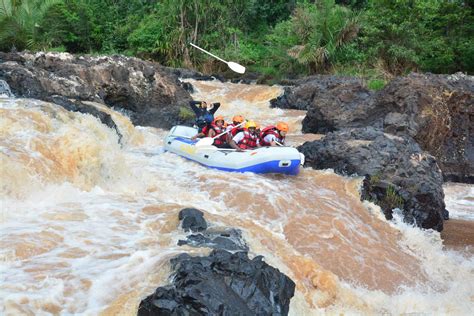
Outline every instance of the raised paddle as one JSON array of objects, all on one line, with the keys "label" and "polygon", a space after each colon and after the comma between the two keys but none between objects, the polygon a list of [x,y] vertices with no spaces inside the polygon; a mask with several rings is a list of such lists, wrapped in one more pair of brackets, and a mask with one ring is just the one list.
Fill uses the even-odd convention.
[{"label": "raised paddle", "polygon": [[[229,132],[227,131],[225,131],[213,137],[206,137],[199,140],[195,145],[197,147],[205,147],[212,146],[214,142],[214,139],[219,137]],[[246,123],[245,122],[245,121],[235,126],[234,128],[238,127]]]},{"label": "raised paddle", "polygon": [[219,60],[227,64],[229,68],[235,72],[242,74],[245,73],[246,68],[243,66],[237,63],[233,62],[232,61],[228,62],[217,56],[203,49],[192,43],[190,43],[190,45],[202,51]]}]

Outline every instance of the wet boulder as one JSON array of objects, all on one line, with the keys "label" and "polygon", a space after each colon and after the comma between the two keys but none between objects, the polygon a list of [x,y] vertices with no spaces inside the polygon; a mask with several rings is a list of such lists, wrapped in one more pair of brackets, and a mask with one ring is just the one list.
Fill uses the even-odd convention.
[{"label": "wet boulder", "polygon": [[239,250],[244,251],[249,251],[248,247],[244,241],[243,242],[241,231],[236,229],[230,228],[232,229],[210,229],[205,231],[201,233],[193,234],[187,236],[186,240],[179,240],[177,245],[187,245],[195,247],[206,247],[216,249],[222,249],[231,251],[235,251]]},{"label": "wet boulder", "polygon": [[422,149],[435,156],[446,180],[474,183],[474,77],[461,74],[441,75],[413,73],[409,75],[394,79],[382,90],[375,97],[373,101],[377,108],[381,109],[384,131],[390,133],[398,135],[408,135],[414,138]]},{"label": "wet boulder", "polygon": [[320,99],[324,97],[329,97],[333,95],[332,90],[345,85],[358,85],[362,86],[362,80],[354,77],[335,76],[325,75],[315,75],[296,80],[287,80],[282,83],[285,87],[282,95],[270,101],[272,107],[289,109],[308,110],[315,106]]},{"label": "wet boulder", "polygon": [[308,110],[302,124],[302,132],[307,133],[326,133],[343,129],[369,126],[376,127],[387,133],[413,138],[422,148],[436,158],[441,169],[445,180],[474,183],[474,77],[462,74],[444,75],[413,73],[407,76],[397,77],[378,92],[369,91],[361,79],[330,76],[314,76],[299,80],[288,82],[294,85],[285,88],[285,93],[280,97],[272,101],[272,106],[286,108]]},{"label": "wet boulder", "polygon": [[[186,240],[180,240],[177,245],[187,245],[195,247],[208,247],[214,249],[208,256],[194,257],[184,253],[170,260],[173,271],[172,281],[169,285],[158,287],[155,292],[141,301],[138,311],[138,316],[163,315],[288,315],[290,300],[294,296],[295,284],[292,280],[275,268],[265,263],[262,256],[257,256],[252,259],[248,256],[248,247],[243,239],[240,230],[232,228],[214,228],[191,234],[187,236]],[[196,217],[204,220],[202,211],[191,208],[185,208],[179,214],[179,220]]]},{"label": "wet boulder", "polygon": [[379,117],[379,110],[373,102],[371,98],[372,93],[361,84],[356,82],[354,83],[345,83],[333,88],[325,93],[320,95],[318,99],[313,101],[312,105],[308,110],[306,116],[303,120],[302,125],[302,129],[303,133],[326,133],[348,127],[381,126],[381,121]]},{"label": "wet boulder", "polygon": [[164,287],[159,287],[156,291],[141,302],[138,311],[138,316],[161,315],[288,315],[290,300],[293,296],[295,289],[295,283],[281,272],[265,263],[260,255],[250,260],[246,252],[231,253],[224,250],[214,250],[208,257],[192,257],[184,253],[170,261],[175,271],[172,284]]},{"label": "wet boulder", "polygon": [[15,96],[33,98],[48,101],[55,95],[77,100],[99,102],[111,107],[123,109],[129,114],[134,124],[141,125],[167,128],[180,123],[189,123],[187,119],[180,116],[180,107],[188,107],[188,103],[191,99],[190,95],[181,85],[177,76],[166,70],[159,64],[134,58],[116,55],[112,56],[82,56],[65,53],[0,53],[0,79],[6,80]]},{"label": "wet boulder", "polygon": [[371,127],[364,128],[352,128],[328,133],[323,139],[305,143],[297,149],[306,156],[305,165],[317,169],[325,169],[332,168],[338,174],[367,176],[363,187],[362,198],[372,201],[381,206],[386,217],[390,220],[394,208],[400,209],[406,221],[427,229],[431,228],[440,231],[442,230],[445,210],[442,173],[434,157],[422,149],[411,137],[392,135]]},{"label": "wet boulder", "polygon": [[45,97],[45,101],[51,102],[60,105],[67,110],[73,112],[78,112],[91,115],[99,119],[101,123],[107,126],[112,129],[117,133],[119,142],[120,142],[123,136],[111,116],[111,115],[100,110],[96,107],[90,104],[87,104],[87,101],[83,102],[83,101],[73,99],[69,99],[62,96],[54,95],[52,96]]},{"label": "wet boulder", "polygon": [[184,208],[179,213],[179,220],[182,221],[182,227],[185,232],[190,231],[194,232],[203,231],[207,229],[207,224],[204,218],[204,213],[198,209],[192,208]]}]

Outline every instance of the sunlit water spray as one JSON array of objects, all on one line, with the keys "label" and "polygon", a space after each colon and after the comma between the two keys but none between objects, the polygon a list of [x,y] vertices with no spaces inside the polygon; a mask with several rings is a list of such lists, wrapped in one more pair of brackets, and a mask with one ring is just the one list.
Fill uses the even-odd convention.
[{"label": "sunlit water spray", "polygon": [[[359,200],[360,179],[345,178],[328,171],[305,169],[296,177],[226,173],[206,168],[163,151],[164,130],[134,126],[120,113],[101,107],[112,115],[123,137],[121,146],[117,134],[90,115],[68,112],[53,104],[24,99],[0,99],[0,137],[2,210],[0,312],[5,315],[60,313],[111,314],[135,314],[140,300],[169,281],[169,258],[184,251],[204,255],[210,250],[176,246],[185,235],[178,227],[178,211],[187,206],[204,210],[208,221],[215,227],[235,227],[241,229],[250,247],[250,255],[263,254],[267,262],[281,270],[296,282],[297,290],[289,311],[294,315],[312,314],[316,312],[394,314],[413,312],[465,314],[472,310],[474,294],[473,257],[443,250],[438,234],[383,220],[379,208]],[[299,134],[303,112],[268,108],[268,101],[281,93],[282,88],[190,81],[197,90],[193,97],[223,104],[219,112],[229,119],[236,113],[255,119],[264,125],[283,119],[291,123],[290,143],[298,143],[304,137]]]}]

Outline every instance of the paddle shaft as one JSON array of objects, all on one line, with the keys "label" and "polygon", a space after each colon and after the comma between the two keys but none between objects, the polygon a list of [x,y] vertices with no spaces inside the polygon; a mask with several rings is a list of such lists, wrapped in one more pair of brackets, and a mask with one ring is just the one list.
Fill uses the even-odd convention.
[{"label": "paddle shaft", "polygon": [[196,48],[202,51],[219,60],[227,64],[228,62],[217,56],[203,49],[192,43],[189,44]]},{"label": "paddle shaft", "polygon": [[[217,138],[229,132],[227,131],[225,131],[211,138],[213,139]],[[235,128],[240,126],[244,124],[246,122],[243,122],[239,124],[234,127]]]}]

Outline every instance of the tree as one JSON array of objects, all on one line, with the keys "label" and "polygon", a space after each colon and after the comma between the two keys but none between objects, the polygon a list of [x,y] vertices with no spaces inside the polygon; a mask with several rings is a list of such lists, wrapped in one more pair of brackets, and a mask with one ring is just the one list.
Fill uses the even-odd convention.
[{"label": "tree", "polygon": [[21,50],[26,48],[33,49],[41,49],[44,45],[39,40],[39,29],[44,16],[53,5],[63,2],[59,0],[0,0],[0,49],[8,50],[14,48]]},{"label": "tree", "polygon": [[[309,68],[310,73],[314,73],[328,70],[338,49],[339,49],[351,41],[357,36],[359,29],[358,16],[348,8],[341,6],[335,4],[334,0],[323,0],[314,4],[310,3],[305,3],[298,5],[291,17],[290,21],[285,21],[275,27],[275,33],[273,37],[273,42],[285,43],[292,46],[287,48],[288,55],[294,58],[301,64]],[[280,39],[285,36],[287,39]]]}]

